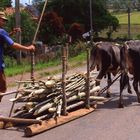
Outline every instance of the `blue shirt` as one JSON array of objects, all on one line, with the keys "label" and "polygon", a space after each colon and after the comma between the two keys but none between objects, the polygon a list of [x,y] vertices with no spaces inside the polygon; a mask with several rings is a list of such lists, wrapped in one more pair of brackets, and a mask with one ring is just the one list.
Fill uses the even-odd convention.
[{"label": "blue shirt", "polygon": [[9,35],[4,29],[0,28],[0,70],[4,69],[5,65],[4,63],[3,56],[4,44],[6,43],[10,46],[11,46],[15,43],[14,42],[9,36]]}]

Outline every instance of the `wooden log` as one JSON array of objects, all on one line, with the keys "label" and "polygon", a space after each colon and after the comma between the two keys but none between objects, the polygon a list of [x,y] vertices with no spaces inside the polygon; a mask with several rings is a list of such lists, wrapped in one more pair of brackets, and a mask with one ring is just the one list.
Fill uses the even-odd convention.
[{"label": "wooden log", "polygon": [[[82,93],[78,93],[78,95],[73,95],[73,96],[68,98],[67,101],[67,103],[77,100],[80,101],[78,100],[86,96],[86,93],[84,92],[80,92]],[[100,90],[100,86],[98,86],[94,87],[94,88],[90,90],[90,94],[94,94],[93,93]],[[102,101],[100,100],[105,100],[105,98],[103,97],[91,96],[93,97],[89,96],[92,97],[89,99],[93,100],[97,100]],[[56,111],[56,107],[50,107],[49,105],[49,108],[47,108],[50,113],[52,113]],[[71,106],[71,107],[67,107],[67,110],[69,110],[72,106],[74,108],[76,106],[72,105]],[[80,106],[82,104],[84,104],[83,100],[80,104],[79,102]]]},{"label": "wooden log", "polygon": [[62,116],[57,118],[57,122],[55,119],[51,119],[47,121],[42,121],[42,124],[40,125],[36,124],[29,126],[26,127],[24,133],[26,137],[29,137],[43,132],[50,129],[58,126],[69,122],[78,118],[86,115],[94,111],[96,109],[92,108],[89,108],[91,109],[80,109],[76,111],[70,113],[66,116]]},{"label": "wooden log", "polygon": [[3,93],[0,93],[0,96],[4,96],[16,93],[20,92],[17,90],[13,91],[11,91]]},{"label": "wooden log", "polygon": [[0,121],[0,129],[5,129],[10,127],[14,127],[14,124],[10,122],[4,123],[6,122]]},{"label": "wooden log", "polygon": [[[77,102],[66,107],[66,110],[69,111],[77,107],[84,105],[86,103],[83,101],[77,101]],[[52,107],[47,110],[51,113],[57,112],[56,111],[56,107]],[[96,101],[92,101],[91,100],[90,105],[94,105],[99,103]]]},{"label": "wooden log", "polygon": [[10,122],[14,124],[40,124],[41,126],[42,121],[33,119],[25,119],[19,118],[5,117],[0,117],[0,121],[6,123]]},{"label": "wooden log", "polygon": [[95,87],[90,90],[90,94],[93,94],[101,89],[100,86],[97,86]]},{"label": "wooden log", "polygon": [[[31,81],[27,80],[25,81],[16,81],[16,83],[32,83],[33,81],[29,80]],[[39,81],[34,81],[34,84],[35,83],[39,83]]]},{"label": "wooden log", "polygon": [[90,100],[103,101],[108,100],[104,97],[98,96],[90,96],[90,98],[89,96]]}]

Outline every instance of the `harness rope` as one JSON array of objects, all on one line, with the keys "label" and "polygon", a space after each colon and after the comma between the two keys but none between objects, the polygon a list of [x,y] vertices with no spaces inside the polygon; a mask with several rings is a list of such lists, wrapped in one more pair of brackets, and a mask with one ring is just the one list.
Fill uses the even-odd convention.
[{"label": "harness rope", "polygon": [[109,85],[108,85],[99,91],[98,94],[99,95],[103,94],[115,81],[120,77],[122,73],[121,73],[114,79],[113,80]]}]

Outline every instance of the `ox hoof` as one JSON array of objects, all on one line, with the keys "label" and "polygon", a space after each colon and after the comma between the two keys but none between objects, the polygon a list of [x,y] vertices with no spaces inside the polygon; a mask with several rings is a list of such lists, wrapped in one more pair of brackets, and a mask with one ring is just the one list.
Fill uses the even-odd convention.
[{"label": "ox hoof", "polygon": [[138,95],[137,98],[138,103],[140,103],[140,97]]},{"label": "ox hoof", "polygon": [[124,108],[124,106],[121,102],[118,106],[118,108]]},{"label": "ox hoof", "polygon": [[138,100],[138,103],[140,103],[140,100]]},{"label": "ox hoof", "polygon": [[128,93],[131,94],[132,94],[132,93],[131,89],[128,89]]},{"label": "ox hoof", "polygon": [[111,96],[108,92],[106,95],[107,98],[110,98]]}]

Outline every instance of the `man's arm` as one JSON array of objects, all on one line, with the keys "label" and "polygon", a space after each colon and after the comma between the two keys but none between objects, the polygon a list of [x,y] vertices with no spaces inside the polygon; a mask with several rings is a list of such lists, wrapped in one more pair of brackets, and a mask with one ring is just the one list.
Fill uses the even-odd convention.
[{"label": "man's arm", "polygon": [[13,48],[21,50],[31,51],[35,51],[35,46],[33,45],[28,46],[24,46],[18,43],[16,43],[14,42],[12,46]]}]

